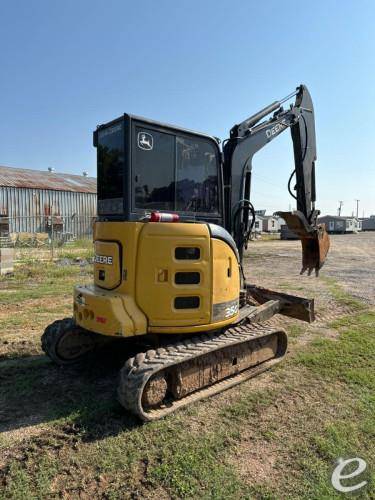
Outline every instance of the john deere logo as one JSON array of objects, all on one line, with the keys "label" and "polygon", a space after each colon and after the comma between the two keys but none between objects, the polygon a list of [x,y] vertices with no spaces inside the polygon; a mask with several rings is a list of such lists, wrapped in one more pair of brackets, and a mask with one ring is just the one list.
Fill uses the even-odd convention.
[{"label": "john deere logo", "polygon": [[112,265],[113,263],[113,258],[114,257],[110,256],[97,255],[97,253],[94,257],[94,261],[95,263]]},{"label": "john deere logo", "polygon": [[152,150],[153,148],[153,138],[151,134],[144,132],[139,132],[138,135],[138,147],[144,150]]}]

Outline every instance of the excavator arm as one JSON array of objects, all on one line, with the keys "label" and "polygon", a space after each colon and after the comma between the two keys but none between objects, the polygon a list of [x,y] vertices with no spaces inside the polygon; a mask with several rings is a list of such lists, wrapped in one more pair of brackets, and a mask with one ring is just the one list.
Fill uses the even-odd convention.
[{"label": "excavator arm", "polygon": [[[300,85],[295,91],[280,101],[276,101],[231,129],[229,138],[223,147],[224,159],[223,177],[225,189],[224,193],[226,218],[225,223],[226,229],[234,236],[241,258],[249,237],[255,217],[254,210],[250,200],[252,160],[256,153],[284,131],[290,128],[293,143],[295,167],[289,179],[288,189],[292,197],[296,200],[297,210],[290,212],[276,212],[283,218],[290,229],[300,238],[302,245],[302,274],[306,269],[310,275],[313,269],[317,275],[325,260],[329,247],[329,238],[323,225],[317,225],[317,217],[320,212],[315,209],[316,194],[315,185],[315,172],[316,150],[314,113],[312,99],[305,85]],[[282,104],[294,96],[297,97],[289,109],[284,109]],[[290,185],[295,176],[295,195]],[[266,120],[261,120],[273,112],[273,116]],[[251,223],[249,214],[253,215]]]}]

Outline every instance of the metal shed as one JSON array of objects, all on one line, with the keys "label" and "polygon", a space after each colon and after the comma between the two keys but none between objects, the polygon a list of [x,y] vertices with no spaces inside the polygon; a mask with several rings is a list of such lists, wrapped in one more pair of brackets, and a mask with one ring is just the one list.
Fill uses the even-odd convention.
[{"label": "metal shed", "polygon": [[28,232],[32,233],[39,232],[48,232],[52,225],[64,232],[71,232],[79,227],[79,231],[84,233],[91,224],[92,218],[96,216],[96,199],[97,183],[95,178],[79,175],[57,173],[53,171],[41,171],[26,169],[0,166],[0,216],[3,220],[8,219],[10,233]]}]

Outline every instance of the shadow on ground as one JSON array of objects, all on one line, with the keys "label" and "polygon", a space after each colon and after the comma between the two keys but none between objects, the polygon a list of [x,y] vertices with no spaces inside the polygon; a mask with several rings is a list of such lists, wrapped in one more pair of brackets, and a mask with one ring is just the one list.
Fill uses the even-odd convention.
[{"label": "shadow on ground", "polygon": [[34,425],[50,422],[58,419],[61,424],[67,423],[78,429],[82,440],[88,442],[102,439],[141,425],[139,421],[124,410],[116,400],[116,391],[118,380],[118,372],[131,353],[123,351],[116,346],[111,346],[102,351],[81,367],[60,367],[55,365],[44,355],[28,357],[16,357],[0,361],[0,433],[24,428]]}]

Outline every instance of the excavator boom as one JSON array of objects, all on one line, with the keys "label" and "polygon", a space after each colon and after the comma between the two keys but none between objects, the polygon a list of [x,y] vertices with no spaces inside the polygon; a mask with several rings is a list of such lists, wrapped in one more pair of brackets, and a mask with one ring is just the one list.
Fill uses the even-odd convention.
[{"label": "excavator boom", "polygon": [[[225,193],[226,215],[226,227],[233,235],[241,256],[252,228],[249,219],[250,211],[254,214],[250,199],[252,159],[257,152],[285,130],[290,128],[293,143],[295,167],[289,179],[288,186],[289,193],[296,200],[297,210],[292,212],[277,212],[286,222],[287,226],[300,238],[302,245],[302,274],[306,269],[309,274],[315,269],[316,275],[324,263],[329,247],[329,238],[324,226],[317,224],[317,218],[320,212],[315,209],[316,194],[315,183],[315,172],[316,150],[314,110],[310,94],[306,86],[300,85],[294,92],[280,101],[276,101],[231,129],[230,136],[224,147],[224,178],[227,189]],[[281,105],[295,95],[295,103],[285,110]],[[290,185],[295,175],[295,195]],[[260,121],[274,111],[273,117]]]}]

